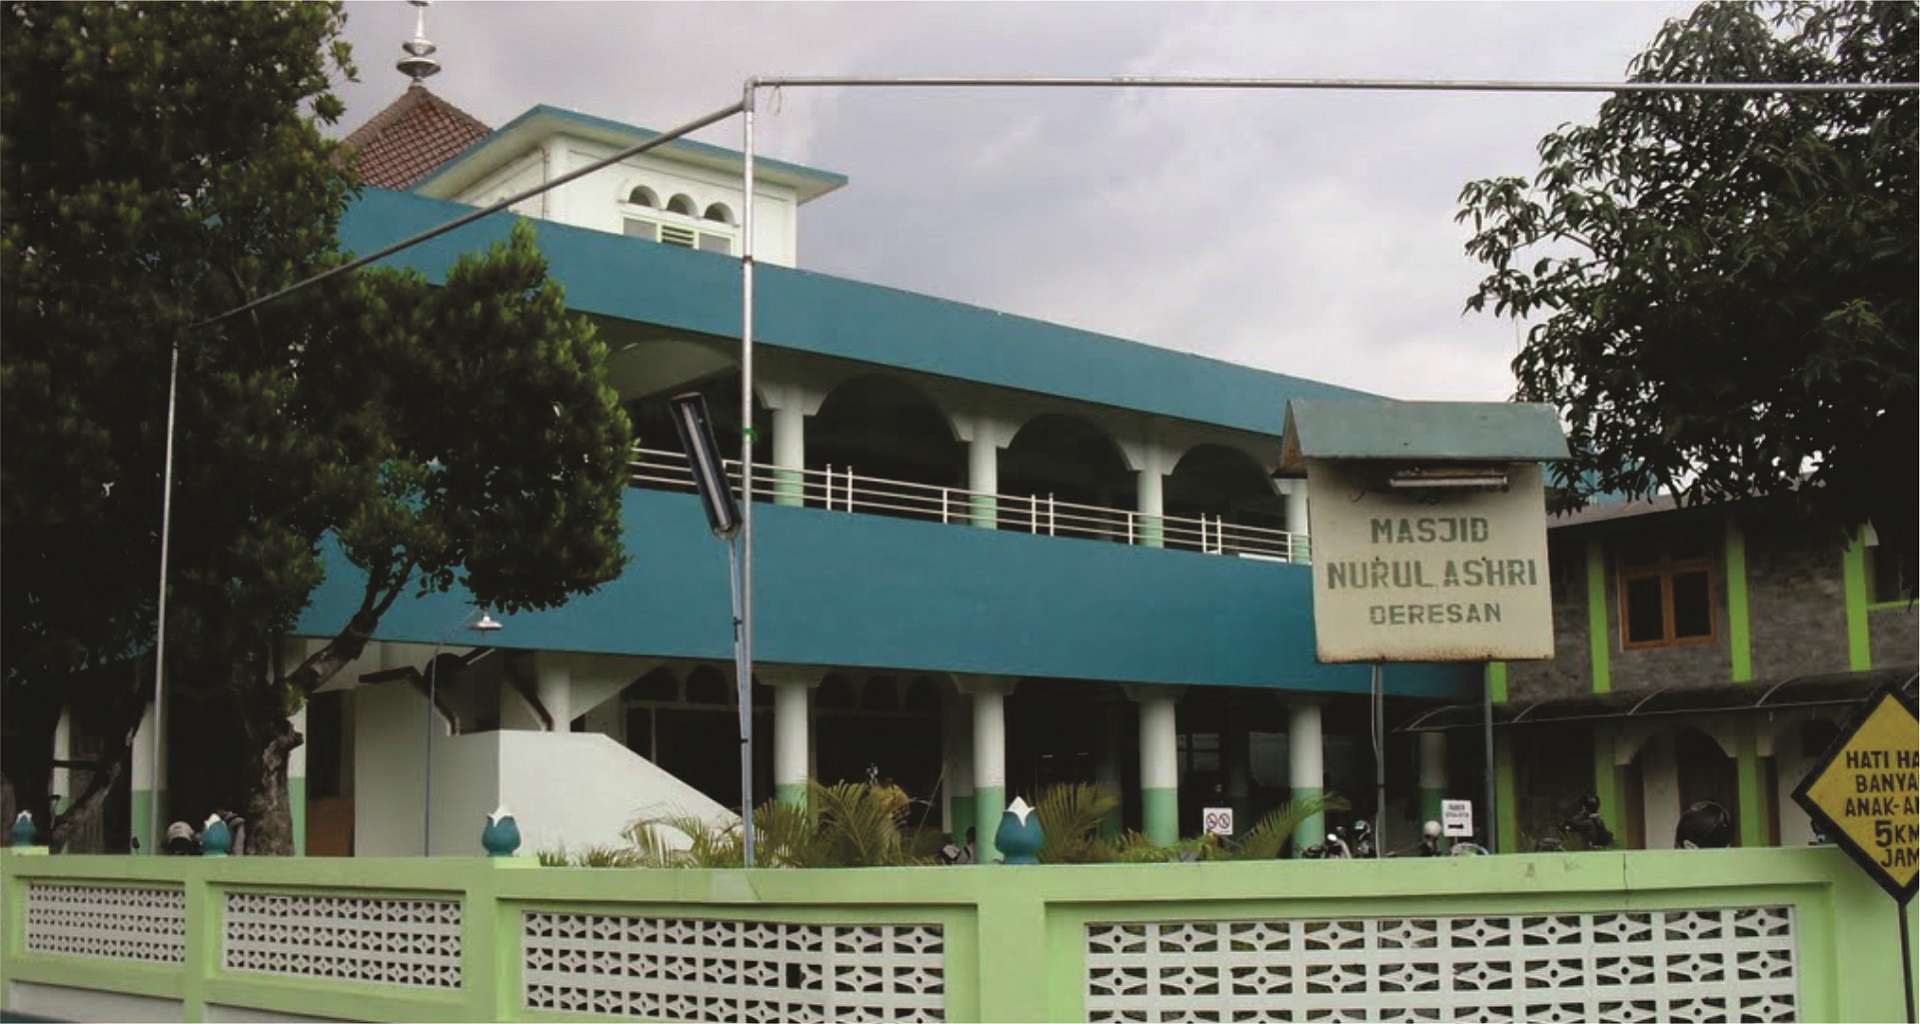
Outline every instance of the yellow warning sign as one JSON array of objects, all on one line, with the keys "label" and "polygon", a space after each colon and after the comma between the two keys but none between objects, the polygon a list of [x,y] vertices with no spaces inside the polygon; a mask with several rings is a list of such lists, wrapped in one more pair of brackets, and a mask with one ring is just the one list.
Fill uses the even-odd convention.
[{"label": "yellow warning sign", "polygon": [[1902,903],[1913,897],[1920,868],[1920,725],[1909,697],[1891,687],[1880,690],[1827,756],[1802,782],[1793,797],[1837,844],[1843,847]]}]

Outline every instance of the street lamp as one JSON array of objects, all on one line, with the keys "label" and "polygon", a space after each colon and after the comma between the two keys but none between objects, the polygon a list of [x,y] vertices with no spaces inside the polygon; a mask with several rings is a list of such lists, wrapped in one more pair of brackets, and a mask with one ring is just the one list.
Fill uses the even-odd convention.
[{"label": "street lamp", "polygon": [[[713,433],[704,395],[690,391],[669,399],[673,416],[710,529],[716,537],[727,542],[740,740],[743,866],[754,867],[753,786],[754,742],[750,651],[744,600],[745,582],[739,553],[745,520],[741,506],[736,501],[728,481],[723,459]],[[747,488],[748,472],[742,469],[743,490]],[[751,417],[750,404],[745,415]]]},{"label": "street lamp", "polygon": [[429,664],[429,684],[426,711],[425,758],[422,856],[431,856],[431,826],[433,779],[433,739],[436,731],[438,655],[448,639],[455,633],[463,629],[486,633],[502,629],[503,625],[482,609],[477,612],[477,619],[471,614],[442,634],[436,641]]}]

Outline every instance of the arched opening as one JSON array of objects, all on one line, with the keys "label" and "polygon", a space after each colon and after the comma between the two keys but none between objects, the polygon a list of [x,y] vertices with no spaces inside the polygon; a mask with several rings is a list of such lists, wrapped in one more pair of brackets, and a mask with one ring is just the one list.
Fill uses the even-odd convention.
[{"label": "arched opening", "polygon": [[1114,439],[1091,423],[1067,414],[1043,414],[1025,423],[999,459],[1000,529],[1127,541],[1129,515],[1124,511],[1135,507],[1134,475]]},{"label": "arched opening", "polygon": [[720,223],[731,225],[735,223],[732,212],[727,205],[720,203],[709,204],[704,212],[703,219]]},{"label": "arched opening", "polygon": [[[677,487],[665,479],[685,479],[677,489],[693,492],[692,478],[684,470],[682,446],[671,414],[670,397],[687,391],[698,392],[706,398],[710,418],[724,458],[736,462],[740,455],[741,420],[740,413],[740,373],[731,370],[630,400],[625,403],[633,433],[641,449],[662,454],[647,456],[650,464],[657,460],[663,468],[648,471],[649,480],[641,486],[671,490]],[[772,437],[772,414],[755,396],[754,426],[758,439]],[[770,458],[770,450],[764,441],[756,444],[755,460],[762,465]]]},{"label": "arched opening", "polygon": [[1167,547],[1247,552],[1259,554],[1285,554],[1286,542],[1277,534],[1285,528],[1284,505],[1267,473],[1254,458],[1239,449],[1217,444],[1202,444],[1186,452],[1164,482],[1164,506],[1168,520],[1164,533]]},{"label": "arched opening", "polygon": [[651,208],[659,208],[660,202],[657,194],[651,188],[644,186],[635,186],[628,194],[626,200],[629,204]]},{"label": "arched opening", "polygon": [[695,218],[698,214],[698,207],[695,201],[685,194],[676,194],[669,200],[667,208],[669,212]]},{"label": "arched opening", "polygon": [[[895,378],[863,375],[844,382],[829,395],[807,425],[806,464],[809,471],[809,502],[818,505],[824,495],[832,507],[874,514],[943,521],[953,517],[961,499],[944,493],[943,489],[960,489],[965,483],[965,455],[945,415],[916,388]],[[822,488],[822,473],[831,469],[830,487]]]}]

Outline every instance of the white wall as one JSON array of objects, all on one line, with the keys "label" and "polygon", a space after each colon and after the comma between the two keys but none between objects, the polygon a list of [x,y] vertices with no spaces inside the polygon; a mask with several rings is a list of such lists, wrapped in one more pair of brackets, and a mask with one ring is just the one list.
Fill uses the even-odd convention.
[{"label": "white wall", "polygon": [[[508,730],[449,736],[443,730],[434,737],[432,855],[477,857],[486,815],[504,803],[514,814],[523,835],[521,854],[530,856],[547,848],[622,844],[621,832],[636,816],[687,813],[715,823],[734,821],[737,816],[604,734]],[[425,698],[403,682],[360,688],[355,700],[355,855],[360,856],[419,856],[423,839]]]},{"label": "white wall", "polygon": [[178,999],[150,997],[17,981],[8,984],[5,1006],[10,1011],[56,1020],[138,1022],[176,1022],[183,1019],[183,1004]]},{"label": "white wall", "polygon": [[[425,699],[407,683],[397,682],[359,688],[353,701],[355,856],[418,856],[421,852],[421,810],[424,804]],[[442,733],[435,736],[436,746],[446,737]]]},{"label": "white wall", "polygon": [[[737,225],[744,216],[740,176],[643,154],[615,166],[590,175],[557,189],[565,223],[618,234],[623,230],[621,204],[635,185],[646,185],[658,193],[663,204],[675,193],[685,193],[703,209],[713,202],[724,203],[733,211]],[[761,262],[790,266],[797,264],[797,196],[791,188],[756,180],[755,259]],[[561,175],[615,153],[614,147],[569,137],[564,145],[564,166],[553,172]]]},{"label": "white wall", "polygon": [[715,824],[735,822],[738,816],[607,736],[591,733],[510,732],[484,734],[499,743],[499,796],[512,811],[521,830],[523,855],[560,847],[576,849],[584,845],[625,845],[621,833],[637,816],[690,815]]}]

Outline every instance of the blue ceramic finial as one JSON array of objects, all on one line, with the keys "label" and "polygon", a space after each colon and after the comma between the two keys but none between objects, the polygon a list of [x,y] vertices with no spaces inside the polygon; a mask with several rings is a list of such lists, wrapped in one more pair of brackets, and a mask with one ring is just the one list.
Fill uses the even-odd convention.
[{"label": "blue ceramic finial", "polygon": [[218,815],[211,815],[205,823],[201,835],[202,857],[226,857],[232,848],[232,834],[226,822]]},{"label": "blue ceramic finial", "polygon": [[482,833],[481,842],[490,857],[511,857],[521,844],[521,835],[515,819],[506,806],[502,805],[488,816],[488,823]]},{"label": "blue ceramic finial", "polygon": [[10,829],[12,845],[16,847],[25,847],[32,846],[37,833],[31,813],[23,810],[19,813]]},{"label": "blue ceramic finial", "polygon": [[1037,864],[1037,853],[1044,840],[1042,828],[1031,807],[1021,797],[1017,797],[1004,813],[995,836],[995,845],[1003,855],[1004,864]]}]

